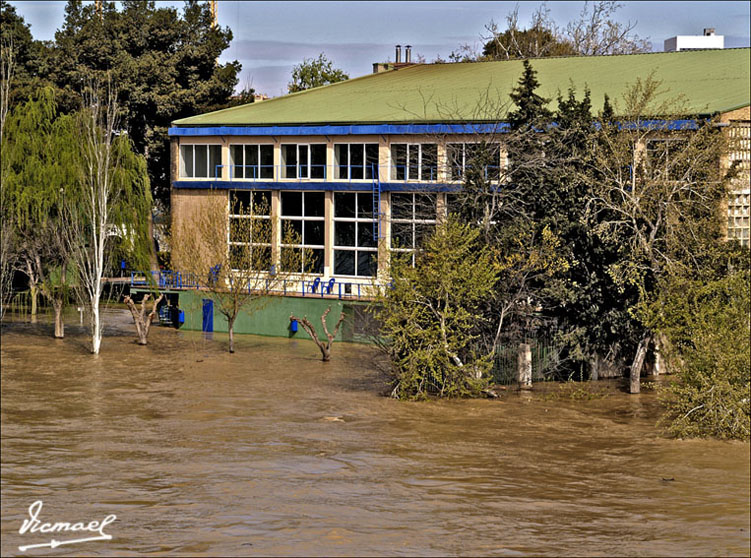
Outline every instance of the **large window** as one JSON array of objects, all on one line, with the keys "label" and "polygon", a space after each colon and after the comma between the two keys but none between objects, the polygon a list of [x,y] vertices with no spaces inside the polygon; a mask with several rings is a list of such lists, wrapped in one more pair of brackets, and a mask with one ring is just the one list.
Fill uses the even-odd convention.
[{"label": "large window", "polygon": [[322,179],[326,178],[326,144],[283,144],[281,147],[283,178],[302,179]]},{"label": "large window", "polygon": [[334,204],[334,274],[339,275],[362,276],[374,276],[377,272],[377,241],[375,235],[376,224],[374,220],[374,201],[372,193],[335,193]]},{"label": "large window", "polygon": [[221,145],[207,145],[180,145],[180,177],[185,178],[221,178]]},{"label": "large window", "polygon": [[470,143],[452,143],[447,145],[447,153],[448,173],[450,181],[462,181],[469,170],[476,169],[483,173],[479,175],[486,180],[496,181],[500,179],[502,167],[500,146],[496,144]]},{"label": "large window", "polygon": [[751,243],[751,226],[750,222],[751,214],[751,121],[732,121],[729,130],[729,162],[736,164],[737,174],[731,184],[728,203],[727,237],[731,239],[738,239],[742,245],[747,246]]},{"label": "large window", "polygon": [[273,151],[273,145],[264,144],[262,145],[230,145],[230,157],[231,179],[273,179],[274,174]]},{"label": "large window", "polygon": [[272,252],[271,248],[273,236],[271,214],[270,191],[255,191],[231,190],[230,195],[229,232],[230,258],[233,269],[269,271],[271,267]]},{"label": "large window", "polygon": [[335,178],[348,180],[371,179],[378,176],[379,149],[378,144],[334,144],[335,166]]},{"label": "large window", "polygon": [[437,144],[391,144],[391,180],[398,180],[437,181]]},{"label": "large window", "polygon": [[[325,236],[324,232],[325,220],[324,214],[325,204],[325,194],[320,192],[281,191],[282,250],[295,250],[300,251],[298,257],[282,257],[282,261],[293,261],[300,264],[300,269],[284,269],[284,271],[302,272],[318,274],[323,274]],[[297,241],[290,244],[289,231],[294,233]]]},{"label": "large window", "polygon": [[397,251],[412,252],[412,263],[414,266],[415,251],[429,235],[433,233],[435,229],[437,211],[435,194],[415,193],[391,193],[391,237],[392,247]]},{"label": "large window", "polygon": [[682,155],[682,151],[686,148],[687,142],[684,138],[671,138],[669,139],[658,139],[648,140],[646,144],[646,162],[652,179],[674,181],[686,179],[686,174],[690,167]]}]

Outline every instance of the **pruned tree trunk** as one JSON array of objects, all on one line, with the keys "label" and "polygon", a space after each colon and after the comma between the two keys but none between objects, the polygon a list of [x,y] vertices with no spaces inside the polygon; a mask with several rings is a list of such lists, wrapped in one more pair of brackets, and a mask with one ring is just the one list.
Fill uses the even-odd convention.
[{"label": "pruned tree trunk", "polygon": [[590,359],[590,372],[589,381],[595,381],[599,380],[600,357],[598,353],[592,355]]},{"label": "pruned tree trunk", "polygon": [[517,371],[518,381],[520,389],[531,389],[532,385],[532,365],[531,346],[527,343],[520,343],[518,351],[518,369]]},{"label": "pruned tree trunk", "polygon": [[235,318],[228,318],[228,323],[229,345],[229,352],[234,354],[234,324]]},{"label": "pruned tree trunk", "polygon": [[138,344],[142,345],[146,345],[149,331],[154,318],[157,314],[157,306],[164,296],[162,293],[154,301],[150,312],[146,314],[146,303],[150,296],[149,294],[145,294],[141,302],[140,309],[134,303],[130,296],[126,295],[124,301],[130,310],[135,322],[138,335]]},{"label": "pruned tree trunk", "polygon": [[52,303],[54,314],[54,338],[64,338],[64,326],[63,317],[62,313],[64,305],[64,299],[60,298],[53,298]]},{"label": "pruned tree trunk", "polygon": [[651,336],[647,335],[639,343],[630,371],[630,393],[635,394],[640,392],[640,377],[651,338]]},{"label": "pruned tree trunk", "polygon": [[321,341],[316,332],[313,326],[306,316],[301,319],[293,315],[290,315],[290,321],[296,320],[300,323],[321,351],[322,357],[322,361],[326,362],[330,360],[331,356],[331,346],[345,317],[344,313],[341,314],[339,319],[336,324],[333,333],[330,333],[327,327],[326,318],[332,307],[328,307],[324,312],[321,317],[323,328],[327,338],[326,342]]}]

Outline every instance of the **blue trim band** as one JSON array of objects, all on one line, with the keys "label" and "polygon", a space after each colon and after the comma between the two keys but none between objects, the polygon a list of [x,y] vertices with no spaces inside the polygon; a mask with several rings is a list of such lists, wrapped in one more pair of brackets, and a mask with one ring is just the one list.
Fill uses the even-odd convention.
[{"label": "blue trim band", "polygon": [[[340,191],[373,192],[372,183],[328,182],[288,182],[266,181],[243,182],[237,181],[174,181],[171,186],[176,189],[203,189],[226,190],[232,189],[243,190],[289,190],[312,191]],[[461,188],[461,184],[429,183],[399,183],[381,183],[381,192],[444,192],[457,191]]]},{"label": "blue trim band", "polygon": [[280,136],[303,135],[327,135],[331,136],[352,135],[370,135],[389,134],[393,135],[408,134],[451,134],[486,133],[506,133],[510,131],[509,123],[500,123],[470,124],[402,124],[358,125],[285,126],[260,126],[256,127],[240,126],[184,127],[172,127],[168,129],[168,136]]}]

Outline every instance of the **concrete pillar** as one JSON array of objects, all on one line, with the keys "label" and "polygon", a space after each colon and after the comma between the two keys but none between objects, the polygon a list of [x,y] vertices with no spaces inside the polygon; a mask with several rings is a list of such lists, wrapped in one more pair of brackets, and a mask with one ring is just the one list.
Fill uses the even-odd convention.
[{"label": "concrete pillar", "polygon": [[532,366],[531,345],[527,343],[520,343],[518,351],[518,362],[517,377],[520,389],[532,389]]},{"label": "concrete pillar", "polygon": [[325,218],[324,231],[324,277],[330,277],[334,275],[334,192],[329,191],[325,193],[325,199],[324,214]]}]

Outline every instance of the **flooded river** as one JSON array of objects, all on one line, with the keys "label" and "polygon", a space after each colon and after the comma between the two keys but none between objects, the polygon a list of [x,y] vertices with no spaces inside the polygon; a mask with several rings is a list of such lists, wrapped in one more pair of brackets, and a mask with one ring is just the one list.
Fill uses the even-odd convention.
[{"label": "flooded river", "polygon": [[[373,349],[353,344],[335,344],[331,363],[322,363],[312,342],[237,335],[237,354],[226,353],[226,334],[205,340],[201,334],[154,327],[147,348],[134,345],[134,329],[111,329],[98,358],[86,353],[84,337],[73,327],[64,341],[51,340],[51,325],[11,323],[2,333],[2,555],[199,555],[658,555],[689,556],[749,554],[749,444],[663,439],[654,426],[659,411],[653,392],[631,397],[621,393],[586,401],[509,394],[501,400],[404,403],[381,397],[382,383],[372,365]],[[32,502],[44,501],[39,520],[54,522],[93,521],[114,513],[118,519],[105,529],[113,539],[19,552],[19,546],[49,542],[52,534],[18,532]],[[87,535],[65,533],[53,535],[59,541]],[[125,328],[130,319],[112,315]]]}]

